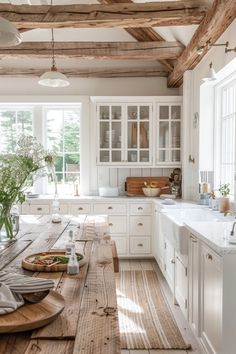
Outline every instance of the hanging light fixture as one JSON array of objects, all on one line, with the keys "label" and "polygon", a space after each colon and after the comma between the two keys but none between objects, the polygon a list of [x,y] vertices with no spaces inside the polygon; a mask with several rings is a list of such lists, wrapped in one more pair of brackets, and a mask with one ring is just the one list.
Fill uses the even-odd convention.
[{"label": "hanging light fixture", "polygon": [[54,33],[53,28],[51,29],[52,33],[52,65],[51,69],[40,76],[38,83],[43,86],[54,87],[65,87],[70,85],[70,83],[67,77],[63,74],[58,71],[57,70],[55,60],[55,53],[54,44],[55,46],[54,39]]},{"label": "hanging light fixture", "polygon": [[10,22],[2,17],[0,17],[0,47],[9,47],[17,45],[21,43],[22,42],[22,38],[21,35],[15,26]]},{"label": "hanging light fixture", "polygon": [[213,81],[217,79],[216,77],[216,73],[213,67],[212,61],[209,66],[209,67],[208,71],[206,75],[202,80],[206,82],[208,82]]}]

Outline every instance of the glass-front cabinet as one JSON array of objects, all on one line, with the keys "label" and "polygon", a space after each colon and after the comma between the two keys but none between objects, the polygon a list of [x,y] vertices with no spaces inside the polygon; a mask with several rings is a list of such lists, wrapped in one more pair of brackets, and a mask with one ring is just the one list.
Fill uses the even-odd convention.
[{"label": "glass-front cabinet", "polygon": [[157,106],[157,137],[156,142],[157,146],[156,153],[156,165],[162,165],[174,166],[181,163],[181,103],[158,103]]},{"label": "glass-front cabinet", "polygon": [[99,136],[98,157],[97,161],[99,164],[130,165],[135,165],[139,164],[150,165],[152,161],[151,158],[151,138],[150,134],[151,130],[151,122],[152,104],[139,104],[135,103],[130,104],[126,103],[122,104],[112,103],[105,104],[102,103],[97,105],[96,109],[98,116],[98,126]]}]

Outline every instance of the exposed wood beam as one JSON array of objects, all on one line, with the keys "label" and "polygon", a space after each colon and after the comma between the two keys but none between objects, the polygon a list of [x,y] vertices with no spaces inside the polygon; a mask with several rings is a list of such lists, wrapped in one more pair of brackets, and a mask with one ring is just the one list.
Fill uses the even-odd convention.
[{"label": "exposed wood beam", "polygon": [[[96,78],[108,78],[131,77],[167,77],[168,73],[162,70],[153,67],[145,68],[140,67],[140,68],[127,68],[116,68],[106,69],[102,68],[82,69],[76,69],[78,68],[70,69],[65,69],[59,70],[69,77],[73,77]],[[45,70],[41,69],[36,69],[30,68],[32,69],[12,68],[5,68],[0,70],[0,76],[16,77],[20,77],[39,76],[49,69],[47,67]]]},{"label": "exposed wood beam", "polygon": [[[164,41],[164,38],[158,34],[155,30],[150,27],[143,27],[141,28],[125,28],[126,32],[127,32],[134,38],[138,41]],[[102,4],[109,4],[121,2],[132,3],[132,0],[122,0],[124,1],[118,0],[97,0]],[[159,60],[160,63],[165,66],[168,71],[171,72],[173,71],[173,67],[171,63],[166,60]]]},{"label": "exposed wood beam", "polygon": [[[183,52],[183,46],[178,42],[55,42],[55,57],[67,59],[70,58],[98,59],[119,60],[128,59],[141,59],[145,60],[166,59],[175,59]],[[52,47],[51,42],[24,42],[17,46],[0,50],[0,58],[27,58],[31,57],[36,58],[41,58],[50,57],[52,54]]]},{"label": "exposed wood beam", "polygon": [[199,47],[203,45],[209,40],[214,44],[217,40],[236,17],[236,0],[215,0],[211,8],[196,31],[192,39],[185,49],[182,54],[178,59],[173,71],[168,78],[168,87],[177,87],[181,84],[183,73],[187,70],[192,69],[201,61],[203,56],[207,53],[208,50],[207,47],[202,55],[198,55],[197,50]]},{"label": "exposed wood beam", "polygon": [[183,0],[179,1],[146,3],[104,4],[77,5],[49,6],[45,5],[39,6],[1,4],[0,11],[0,15],[12,22],[19,28],[47,28],[51,27],[58,28],[72,27],[76,28],[103,27],[120,27],[122,28],[135,27],[172,26],[179,25],[199,24],[209,7],[209,0]]}]

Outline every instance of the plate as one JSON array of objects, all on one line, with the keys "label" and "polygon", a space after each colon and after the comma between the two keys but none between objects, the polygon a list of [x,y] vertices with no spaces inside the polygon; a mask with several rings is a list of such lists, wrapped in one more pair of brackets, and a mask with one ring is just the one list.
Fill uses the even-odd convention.
[{"label": "plate", "polygon": [[236,244],[236,237],[229,237],[228,241],[229,241],[230,244]]},{"label": "plate", "polygon": [[47,297],[46,297],[41,301],[37,303],[31,304],[26,304],[19,308],[15,311],[11,313],[4,315],[0,315],[0,333],[12,333],[26,331],[38,328],[43,326],[53,321],[63,310],[65,306],[65,301],[62,295],[56,292],[51,290]]},{"label": "plate", "polygon": [[[55,251],[50,251],[46,252],[42,252],[29,255],[22,260],[22,267],[25,269],[33,271],[50,272],[55,272],[66,271],[67,269],[67,264],[56,264],[51,266],[45,265],[36,264],[32,263],[31,259],[38,256],[65,256],[65,252]],[[86,261],[83,255],[79,253],[76,253],[77,257],[79,255],[83,257],[79,262],[79,266],[83,266],[86,262]]]},{"label": "plate", "polygon": [[30,193],[25,196],[28,198],[38,198],[39,196],[39,194],[36,194]]},{"label": "plate", "polygon": [[176,199],[176,195],[172,194],[161,194],[160,197],[162,199]]}]

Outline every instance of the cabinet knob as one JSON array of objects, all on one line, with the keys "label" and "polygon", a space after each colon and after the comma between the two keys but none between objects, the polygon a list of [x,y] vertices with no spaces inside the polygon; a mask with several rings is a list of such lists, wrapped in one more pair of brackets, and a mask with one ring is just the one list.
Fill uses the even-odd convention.
[{"label": "cabinet knob", "polygon": [[143,223],[138,223],[138,226],[143,226]]},{"label": "cabinet knob", "polygon": [[137,245],[137,246],[142,247],[144,246],[142,245],[144,244],[140,243],[138,244]]},{"label": "cabinet knob", "polygon": [[78,210],[83,210],[83,207],[79,207]]},{"label": "cabinet knob", "polygon": [[109,223],[109,226],[113,226],[113,223]]},{"label": "cabinet knob", "polygon": [[175,264],[175,259],[170,259],[170,262],[173,264]]},{"label": "cabinet knob", "polygon": [[37,210],[40,211],[42,210],[42,207],[38,207]]},{"label": "cabinet knob", "polygon": [[113,207],[111,206],[109,206],[108,209],[109,210],[113,209]]},{"label": "cabinet knob", "polygon": [[211,254],[209,252],[208,254],[207,252],[206,257],[208,260],[213,260],[213,258]]},{"label": "cabinet knob", "polygon": [[143,210],[143,208],[142,207],[138,207],[138,210]]}]

